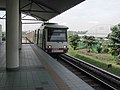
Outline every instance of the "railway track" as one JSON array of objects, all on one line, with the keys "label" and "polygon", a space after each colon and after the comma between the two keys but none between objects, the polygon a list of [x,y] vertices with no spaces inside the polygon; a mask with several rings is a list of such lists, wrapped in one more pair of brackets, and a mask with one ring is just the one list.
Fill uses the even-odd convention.
[{"label": "railway track", "polygon": [[87,83],[96,90],[120,90],[120,77],[114,75],[99,68],[85,62],[74,57],[64,54],[60,55],[59,54],[58,60],[59,62],[75,74],[80,78]]}]

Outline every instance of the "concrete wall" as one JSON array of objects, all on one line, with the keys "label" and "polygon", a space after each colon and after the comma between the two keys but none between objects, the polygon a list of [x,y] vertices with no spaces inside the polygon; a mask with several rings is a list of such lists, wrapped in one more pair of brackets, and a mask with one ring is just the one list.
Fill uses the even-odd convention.
[{"label": "concrete wall", "polygon": [[0,23],[0,44],[2,41],[2,25]]}]

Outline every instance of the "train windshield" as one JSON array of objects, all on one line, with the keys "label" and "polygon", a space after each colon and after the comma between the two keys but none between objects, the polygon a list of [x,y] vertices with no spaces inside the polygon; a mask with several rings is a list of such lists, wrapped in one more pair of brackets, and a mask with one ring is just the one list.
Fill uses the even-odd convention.
[{"label": "train windshield", "polygon": [[58,41],[65,42],[67,41],[67,30],[65,29],[49,29],[48,32],[48,41],[56,42],[56,41],[60,42]]}]

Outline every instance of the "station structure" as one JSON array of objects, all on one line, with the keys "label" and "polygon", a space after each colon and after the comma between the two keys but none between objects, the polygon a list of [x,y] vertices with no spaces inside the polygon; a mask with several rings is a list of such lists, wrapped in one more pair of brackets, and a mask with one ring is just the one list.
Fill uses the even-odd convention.
[{"label": "station structure", "polygon": [[84,1],[85,0],[56,0],[52,1],[46,0],[0,0],[0,10],[6,10],[6,68],[9,69],[19,69],[19,52],[18,48],[21,49],[21,34],[22,30],[21,13],[23,13],[28,14],[34,17],[38,20],[45,21],[47,21],[56,16],[67,10],[80,3]]},{"label": "station structure", "polygon": [[23,13],[32,16],[38,20],[45,21],[47,21],[56,16],[67,10],[80,3],[84,1],[84,0],[34,0],[0,0],[0,10],[6,10],[6,46],[4,45],[0,46],[0,90],[93,90],[93,88],[76,76],[75,75],[49,56],[40,49],[33,45],[22,45],[22,22],[21,13]]}]

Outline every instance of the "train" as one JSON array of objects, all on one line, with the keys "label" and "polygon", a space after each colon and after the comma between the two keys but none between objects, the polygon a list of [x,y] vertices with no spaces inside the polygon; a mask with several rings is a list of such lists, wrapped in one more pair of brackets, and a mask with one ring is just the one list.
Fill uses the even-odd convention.
[{"label": "train", "polygon": [[56,23],[43,23],[38,30],[36,30],[27,34],[27,38],[30,42],[35,44],[46,52],[48,53],[55,54],[62,54],[67,52],[68,50],[68,42],[67,33],[68,27],[63,25],[60,25]]}]

